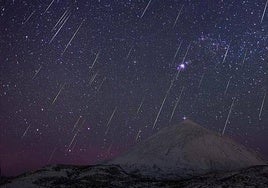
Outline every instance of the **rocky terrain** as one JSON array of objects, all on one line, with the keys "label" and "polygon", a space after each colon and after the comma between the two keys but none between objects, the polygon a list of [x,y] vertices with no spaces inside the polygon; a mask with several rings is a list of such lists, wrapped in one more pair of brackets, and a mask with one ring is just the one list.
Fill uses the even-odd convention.
[{"label": "rocky terrain", "polygon": [[135,174],[129,174],[123,170],[120,166],[112,165],[79,166],[58,165],[56,166],[49,166],[35,172],[24,174],[15,178],[10,179],[6,182],[2,182],[0,186],[2,188],[46,188],[78,188],[101,187],[116,187],[120,188],[133,187],[171,187],[192,188],[196,187],[203,188],[237,187],[246,188],[253,187],[268,188],[268,166],[257,166],[237,171],[222,173],[212,173],[187,179],[166,179],[165,177],[161,178],[150,178]]}]

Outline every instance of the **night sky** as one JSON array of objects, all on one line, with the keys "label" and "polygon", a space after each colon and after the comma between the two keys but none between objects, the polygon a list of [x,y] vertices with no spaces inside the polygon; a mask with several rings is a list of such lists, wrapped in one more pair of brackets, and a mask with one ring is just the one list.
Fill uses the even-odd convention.
[{"label": "night sky", "polygon": [[150,136],[162,128],[176,124],[186,119],[190,119],[205,127],[226,135],[262,154],[263,158],[268,159],[268,103],[265,99],[268,87],[267,73],[268,63],[268,19],[267,0],[114,0],[96,0],[92,1],[78,0],[48,0],[44,1],[0,0],[0,155],[2,171],[5,175],[14,175],[50,164],[94,164],[117,155]]}]

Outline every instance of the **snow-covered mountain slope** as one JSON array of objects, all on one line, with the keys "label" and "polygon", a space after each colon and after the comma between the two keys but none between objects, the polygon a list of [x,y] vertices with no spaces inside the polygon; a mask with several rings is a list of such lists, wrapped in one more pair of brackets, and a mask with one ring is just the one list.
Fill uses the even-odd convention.
[{"label": "snow-covered mountain slope", "polygon": [[222,136],[217,133],[208,130],[189,120],[186,120],[178,125],[170,126],[161,130],[155,135],[143,142],[135,146],[126,153],[108,162],[108,164],[117,164],[124,168],[128,172],[134,173],[134,172],[149,176],[160,177],[165,176],[178,178],[179,177],[186,177],[198,175],[211,172],[228,171],[236,170],[257,165],[263,165],[266,163],[254,153],[248,150],[243,146],[235,142],[226,136]]}]

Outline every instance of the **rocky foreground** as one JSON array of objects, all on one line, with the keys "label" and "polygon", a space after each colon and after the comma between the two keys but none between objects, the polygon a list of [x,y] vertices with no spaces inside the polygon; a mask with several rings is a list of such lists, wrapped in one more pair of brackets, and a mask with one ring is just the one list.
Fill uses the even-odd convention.
[{"label": "rocky foreground", "polygon": [[156,179],[143,177],[143,176],[136,172],[135,175],[126,173],[120,166],[112,165],[77,166],[61,165],[54,166],[49,166],[37,171],[29,173],[13,178],[4,180],[0,185],[0,187],[11,188],[45,188],[43,187],[52,188],[78,188],[101,187],[120,187],[124,188],[129,187],[166,187],[195,188],[193,187],[204,188],[208,187],[211,188],[215,187],[219,188],[228,187],[239,187],[243,188],[250,187],[268,188],[268,165],[251,167],[243,170],[225,173],[212,173],[188,179],[167,179],[164,177]]}]

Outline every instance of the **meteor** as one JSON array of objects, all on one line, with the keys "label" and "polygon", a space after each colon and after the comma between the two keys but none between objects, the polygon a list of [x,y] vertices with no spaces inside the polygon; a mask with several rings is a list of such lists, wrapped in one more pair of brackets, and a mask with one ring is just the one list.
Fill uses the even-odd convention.
[{"label": "meteor", "polygon": [[63,55],[68,47],[71,43],[74,38],[80,29],[82,25],[85,20],[82,20],[81,24],[79,26],[76,31],[73,35],[72,37],[66,46],[63,52],[62,51],[62,55]]},{"label": "meteor", "polygon": [[173,25],[173,29],[174,28],[181,14],[183,7],[184,9],[184,4],[180,9],[175,21]]},{"label": "meteor", "polygon": [[185,87],[183,87],[180,94],[178,99],[177,99],[174,107],[170,118],[169,121],[170,123],[172,119],[176,110],[178,104],[179,104],[184,88]]},{"label": "meteor", "polygon": [[65,85],[65,82],[62,87],[60,89],[58,93],[54,99],[52,103],[53,104],[54,104],[61,92]]},{"label": "meteor", "polygon": [[259,120],[261,120],[261,117],[264,105],[267,92],[265,92],[262,102],[259,114]]},{"label": "meteor", "polygon": [[235,100],[235,97],[232,102],[231,107],[230,107],[228,115],[225,123],[224,128],[222,132],[222,135],[224,135],[227,124],[229,122],[229,118],[232,111]]},{"label": "meteor", "polygon": [[44,15],[51,6],[53,4],[55,0],[52,0],[48,7],[46,9],[44,13],[43,13]]},{"label": "meteor", "polygon": [[141,16],[141,19],[143,17],[151,2],[151,0],[148,2],[148,3]]},{"label": "meteor", "polygon": [[35,12],[35,9],[28,17],[25,22],[21,23],[23,24],[26,24],[30,19]]},{"label": "meteor", "polygon": [[42,67],[41,65],[40,68],[37,70],[32,79],[34,80],[37,75],[40,71]]},{"label": "meteor", "polygon": [[262,23],[265,15],[268,3],[268,0],[267,0],[265,5],[263,13],[261,19],[261,23]]},{"label": "meteor", "polygon": [[105,132],[105,136],[107,134],[110,127],[110,123],[113,118],[114,115],[117,110],[117,107],[115,107],[115,108],[109,119],[109,120],[106,126],[107,128]]}]

